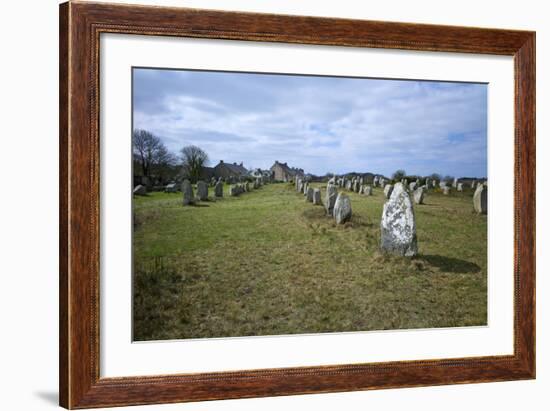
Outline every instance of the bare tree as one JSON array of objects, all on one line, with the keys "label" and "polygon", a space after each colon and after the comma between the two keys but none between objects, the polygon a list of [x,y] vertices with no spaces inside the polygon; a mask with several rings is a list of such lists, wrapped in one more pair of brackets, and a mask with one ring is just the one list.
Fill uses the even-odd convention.
[{"label": "bare tree", "polygon": [[151,167],[151,173],[158,177],[161,182],[167,180],[175,174],[176,172],[177,157],[170,152],[168,150],[162,143],[154,155],[153,163]]},{"label": "bare tree", "polygon": [[176,174],[176,168],[177,158],[171,153],[170,153],[160,138],[146,130],[136,129],[133,133],[133,148],[134,162],[136,170],[140,170],[143,176],[157,180],[161,183]]},{"label": "bare tree", "polygon": [[197,146],[192,145],[190,146],[186,146],[181,149],[181,156],[183,168],[184,173],[190,178],[193,183],[200,179],[201,172],[203,168],[207,163],[208,159],[207,153]]},{"label": "bare tree", "polygon": [[163,145],[160,139],[149,132],[145,130],[140,130],[138,129],[133,131],[133,151],[134,157],[140,166],[144,176],[149,177],[151,176],[151,169],[157,154],[162,149]]}]

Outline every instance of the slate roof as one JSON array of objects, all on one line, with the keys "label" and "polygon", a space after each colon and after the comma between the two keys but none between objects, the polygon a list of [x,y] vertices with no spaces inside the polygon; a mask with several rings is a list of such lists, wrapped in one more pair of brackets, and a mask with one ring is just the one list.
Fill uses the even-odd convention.
[{"label": "slate roof", "polygon": [[233,173],[239,175],[245,175],[249,172],[248,171],[242,164],[233,163],[229,163],[222,161],[221,161],[216,165],[215,169],[217,167],[221,167],[225,166],[226,167]]},{"label": "slate roof", "polygon": [[290,174],[288,175],[294,176],[297,174],[303,174],[303,170],[301,169],[296,168],[292,167],[293,168],[289,167],[287,163],[281,163],[277,161],[276,160],[274,164],[271,168],[272,171],[276,166],[277,166],[281,167],[284,171],[284,172]]}]

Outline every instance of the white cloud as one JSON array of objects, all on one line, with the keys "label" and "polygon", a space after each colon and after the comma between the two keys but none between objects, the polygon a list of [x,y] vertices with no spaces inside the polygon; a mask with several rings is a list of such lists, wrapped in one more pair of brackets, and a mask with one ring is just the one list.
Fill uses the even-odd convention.
[{"label": "white cloud", "polygon": [[435,172],[460,176],[470,175],[485,176],[486,170],[486,85],[470,84],[354,79],[214,73],[187,74],[183,77],[172,78],[172,82],[162,79],[164,87],[158,86],[159,76],[149,76],[135,82],[137,96],[144,89],[156,90],[157,105],[149,105],[139,99],[135,100],[134,127],[147,129],[162,137],[169,148],[175,151],[185,145],[194,144],[201,146],[209,153],[212,160],[243,161],[249,166],[268,168],[276,159],[318,174],[329,172],[366,171],[389,174],[401,167],[410,173],[427,174]]}]

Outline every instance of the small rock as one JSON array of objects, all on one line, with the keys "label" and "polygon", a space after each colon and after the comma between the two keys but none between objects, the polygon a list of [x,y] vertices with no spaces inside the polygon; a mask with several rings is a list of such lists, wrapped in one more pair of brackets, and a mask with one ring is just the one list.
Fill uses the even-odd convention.
[{"label": "small rock", "polygon": [[173,193],[177,192],[177,185],[174,183],[170,183],[166,185],[164,191],[168,193]]}]

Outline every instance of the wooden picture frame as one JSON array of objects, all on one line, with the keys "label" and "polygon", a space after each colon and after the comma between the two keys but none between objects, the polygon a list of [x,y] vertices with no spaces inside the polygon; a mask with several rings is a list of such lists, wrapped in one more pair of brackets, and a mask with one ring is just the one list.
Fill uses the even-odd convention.
[{"label": "wooden picture frame", "polygon": [[[535,32],[400,23],[198,10],[194,9],[70,2],[60,5],[60,357],[60,405],[67,408],[83,408],[330,392],[528,379],[535,378]],[[515,175],[514,208],[515,212],[514,265],[514,355],[325,366],[169,375],[148,377],[100,378],[99,365],[99,229],[99,50],[101,33],[123,33],[127,34],[259,41],[446,52],[477,53],[513,56],[515,76]]]}]

